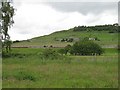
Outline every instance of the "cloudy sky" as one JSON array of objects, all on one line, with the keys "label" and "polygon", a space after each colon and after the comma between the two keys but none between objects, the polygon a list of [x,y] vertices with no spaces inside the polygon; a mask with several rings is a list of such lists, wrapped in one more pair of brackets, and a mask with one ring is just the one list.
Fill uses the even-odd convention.
[{"label": "cloudy sky", "polygon": [[54,0],[48,2],[47,0],[44,0],[44,2],[39,0],[22,0],[16,1],[14,0],[14,6],[16,9],[16,13],[14,17],[15,24],[13,26],[9,31],[9,33],[11,37],[12,40],[22,40],[29,39],[34,37],[46,35],[56,31],[65,30],[72,28],[75,26],[82,25],[88,25],[86,26],[93,25],[97,25],[110,24],[117,23],[118,21],[118,4],[117,0],[114,0],[114,2],[111,0],[104,0],[104,2],[101,0],[101,2],[95,2],[95,0],[89,1],[84,0],[84,2],[77,0],[73,2],[72,0],[66,1],[61,0],[61,2],[58,2]]}]

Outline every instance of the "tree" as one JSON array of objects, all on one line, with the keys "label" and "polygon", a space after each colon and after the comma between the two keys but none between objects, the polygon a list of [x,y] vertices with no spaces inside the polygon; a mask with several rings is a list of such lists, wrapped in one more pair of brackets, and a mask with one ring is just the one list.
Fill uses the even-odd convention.
[{"label": "tree", "polygon": [[3,28],[0,28],[0,34],[1,34],[3,38],[2,39],[4,43],[3,42],[3,47],[6,47],[7,53],[8,51],[9,50],[10,50],[11,43],[9,34],[8,33],[9,28],[10,29],[13,24],[14,23],[13,18],[15,11],[14,13],[15,10],[12,5],[10,1],[2,2],[4,1],[0,2],[1,3],[0,14],[1,15],[0,22],[0,26]]}]

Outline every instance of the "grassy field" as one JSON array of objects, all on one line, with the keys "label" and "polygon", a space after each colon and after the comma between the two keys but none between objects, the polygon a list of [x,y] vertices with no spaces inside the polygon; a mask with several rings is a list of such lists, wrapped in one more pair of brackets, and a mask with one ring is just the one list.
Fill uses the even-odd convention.
[{"label": "grassy field", "polygon": [[104,31],[103,33],[103,31],[95,32],[96,31],[88,32],[85,31],[81,32],[74,32],[71,30],[65,30],[67,31],[62,31],[53,33],[49,35],[41,36],[43,37],[38,37],[31,39],[30,38],[30,42],[26,41],[25,41],[18,43],[14,43],[13,46],[41,46],[43,47],[45,45],[49,46],[52,45],[56,47],[63,47],[67,45],[68,44],[73,44],[74,42],[71,43],[67,42],[63,42],[61,43],[60,41],[56,41],[56,39],[70,38],[70,37],[74,38],[78,38],[82,39],[86,37],[96,37],[101,41],[94,41],[97,43],[102,46],[107,47],[115,47],[118,43],[118,33],[109,33]]},{"label": "grassy field", "polygon": [[112,48],[105,49],[105,53],[103,55],[99,56],[65,56],[62,58],[57,59],[53,60],[47,59],[41,59],[39,52],[40,53],[44,51],[44,49],[26,48],[14,48],[16,49],[12,49],[11,56],[7,55],[4,57],[3,58],[3,62],[2,66],[3,70],[3,77],[2,75],[3,83],[3,88],[80,88],[99,88],[108,87],[106,88],[118,87],[118,53],[116,49],[112,49]]}]

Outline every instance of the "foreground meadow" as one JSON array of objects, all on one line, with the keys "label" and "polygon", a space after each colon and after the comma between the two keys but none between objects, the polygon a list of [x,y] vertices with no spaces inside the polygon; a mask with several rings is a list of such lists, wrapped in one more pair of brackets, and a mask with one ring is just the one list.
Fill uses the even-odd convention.
[{"label": "foreground meadow", "polygon": [[100,56],[69,56],[69,55],[55,59],[41,59],[40,54],[40,53],[44,51],[44,49],[26,48],[15,48],[17,49],[12,49],[11,55],[7,55],[3,56],[3,62],[2,66],[3,70],[3,74],[2,78],[3,80],[2,84],[3,88],[101,88],[108,87],[106,88],[118,87],[118,53],[116,49],[105,49],[105,54],[104,54]]}]

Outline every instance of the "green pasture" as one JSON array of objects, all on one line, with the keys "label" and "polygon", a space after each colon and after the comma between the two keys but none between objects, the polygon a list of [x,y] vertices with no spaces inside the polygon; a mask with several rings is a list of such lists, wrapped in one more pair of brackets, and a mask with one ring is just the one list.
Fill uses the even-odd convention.
[{"label": "green pasture", "polygon": [[[52,60],[48,59],[41,59],[40,57],[40,53],[44,51],[46,49],[39,48],[41,49],[29,48],[14,48],[11,53],[7,55],[7,54],[4,55],[2,65],[3,70],[2,77],[3,81],[2,84],[3,88],[113,88],[118,87],[118,51],[115,49],[105,49],[105,53],[103,55],[99,56],[73,56],[71,55],[63,56],[63,58],[55,59]],[[59,49],[54,49],[57,50]]]},{"label": "green pasture", "polygon": [[80,32],[74,32],[71,30],[65,30],[67,31],[63,31],[52,33],[52,34],[39,37],[38,37],[31,39],[30,38],[30,42],[26,41],[21,42],[13,44],[13,46],[39,46],[43,47],[44,45],[48,46],[53,45],[55,47],[63,47],[67,45],[68,44],[72,44],[75,42],[69,43],[71,42],[64,42],[56,41],[57,39],[60,40],[58,39],[69,38],[78,38],[82,39],[86,37],[96,37],[101,41],[94,41],[97,43],[102,46],[105,46],[106,48],[109,47],[116,47],[116,46],[118,43],[118,33],[110,33],[103,31],[95,32],[97,31],[87,32],[86,31]]}]

